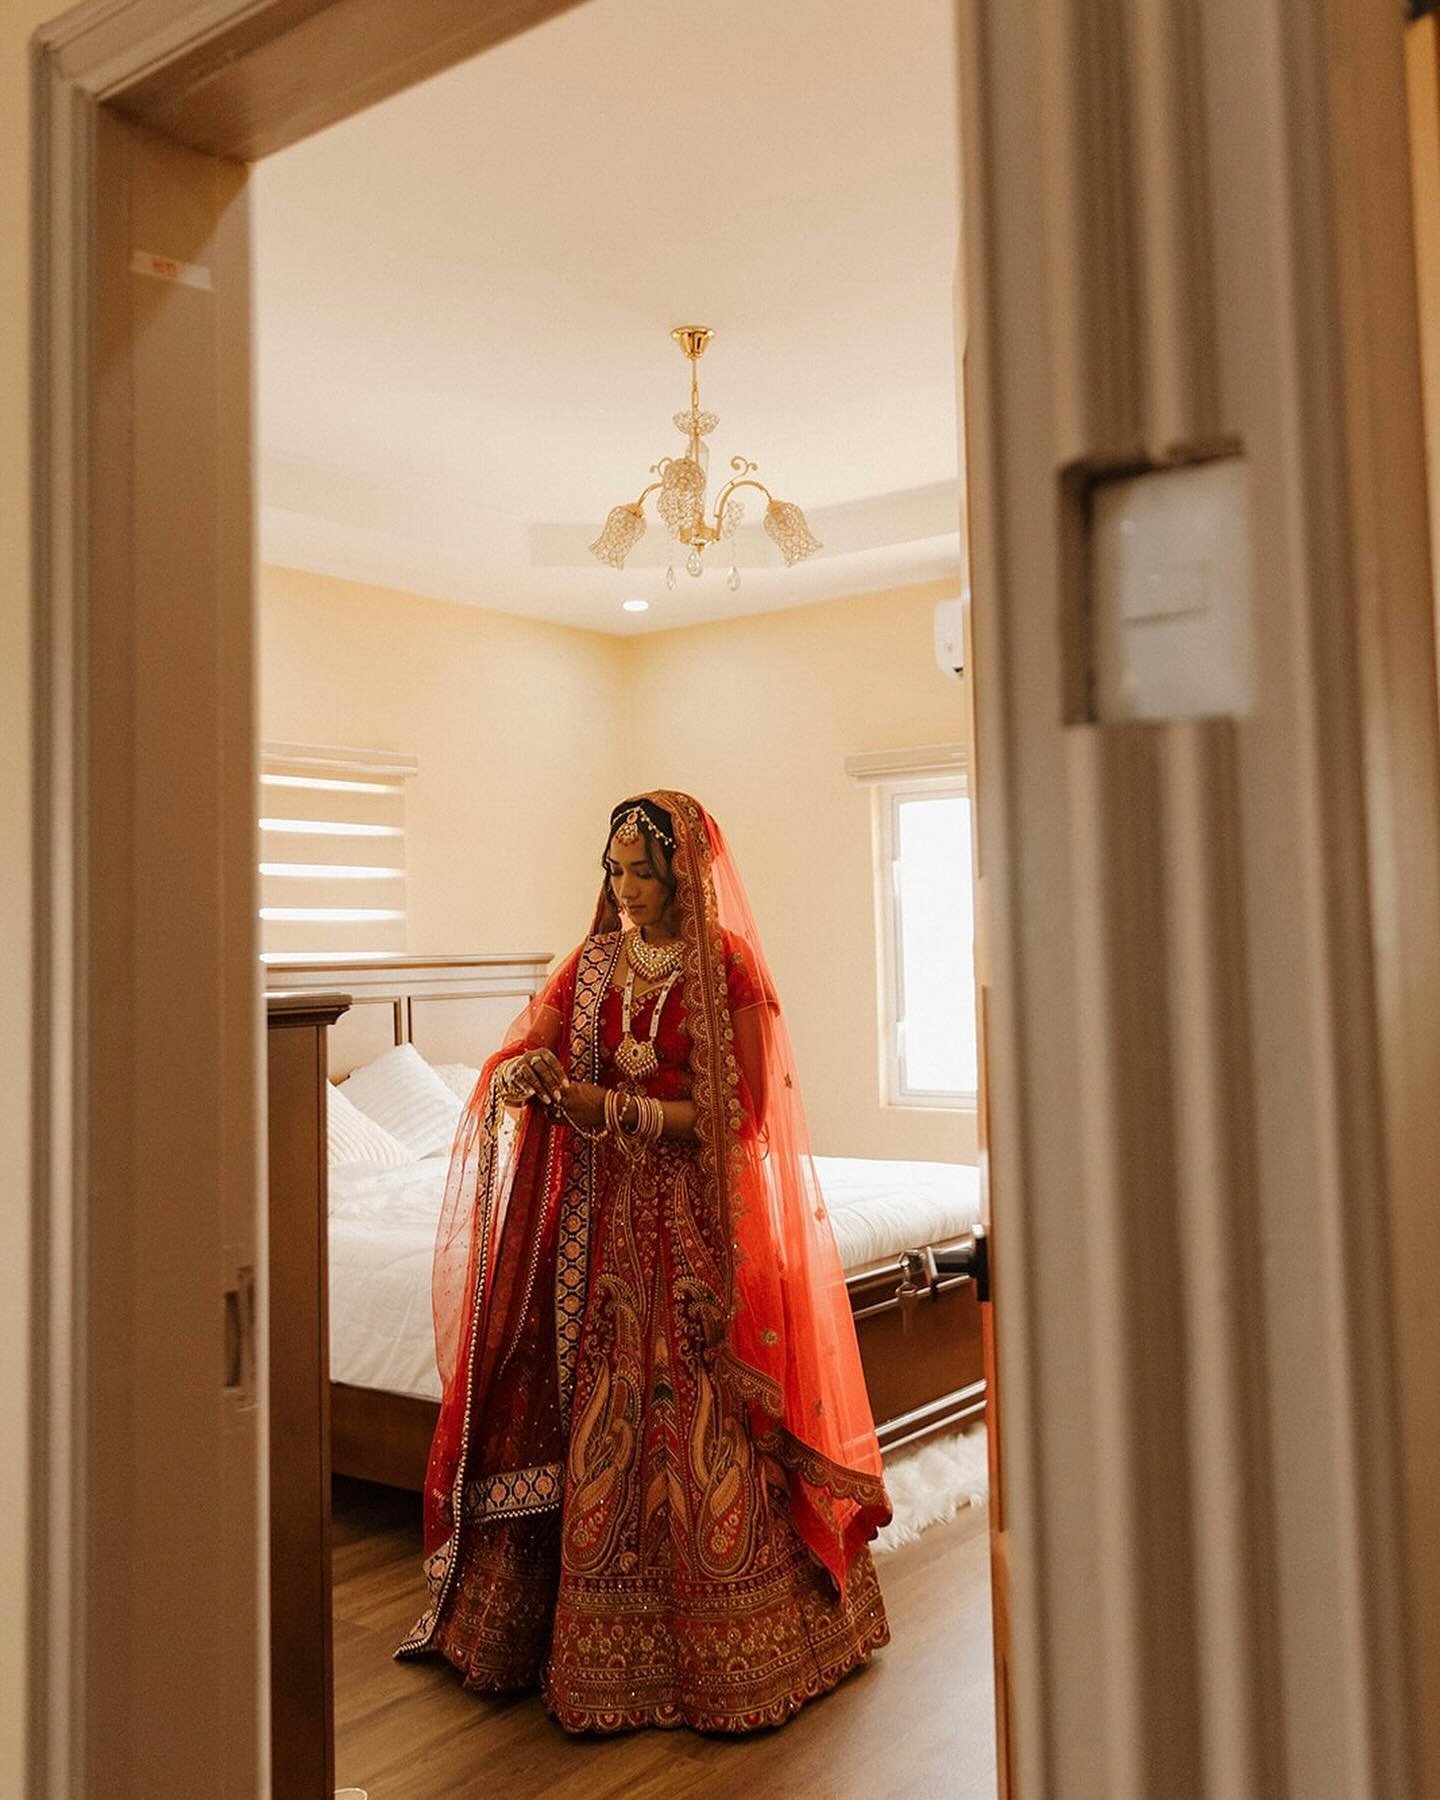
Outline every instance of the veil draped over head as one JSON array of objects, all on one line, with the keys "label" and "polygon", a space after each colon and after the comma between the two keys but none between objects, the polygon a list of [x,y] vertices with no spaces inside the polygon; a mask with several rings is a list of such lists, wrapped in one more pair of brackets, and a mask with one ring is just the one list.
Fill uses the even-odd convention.
[{"label": "veil draped over head", "polygon": [[[795,1528],[841,1587],[854,1554],[889,1517],[879,1453],[840,1262],[813,1165],[790,1042],[736,864],[715,820],[689,795],[663,790],[642,796],[673,819],[675,881],[702,1193],[726,1228],[717,1235],[730,1249],[711,1373],[746,1418],[757,1445],[783,1469]],[[584,1279],[566,1279],[574,1260],[575,1162],[595,1154],[594,1145],[532,1106],[518,1113],[499,1104],[493,1076],[499,1064],[536,1041],[557,1042],[545,1009],[563,1016],[556,1052],[573,1080],[594,1079],[569,1028],[578,952],[567,959],[507,1033],[507,1043],[488,1061],[463,1116],[452,1155],[435,1254],[433,1296],[442,1403],[426,1481],[426,1549],[432,1553],[456,1533],[467,1479],[533,1477],[564,1462],[566,1334],[578,1330]],[[752,1085],[738,1055],[729,989],[735,961],[745,962],[764,1054]],[[522,1409],[502,1394],[503,1376],[519,1369],[529,1383],[558,1384],[558,1415],[532,1403]],[[622,927],[607,880],[602,885],[589,941],[616,936]],[[467,1468],[472,1453],[495,1460],[489,1414],[506,1411],[502,1468]],[[555,1299],[544,1327],[537,1325],[537,1295]],[[558,1503],[558,1493],[537,1495],[536,1512]]]}]

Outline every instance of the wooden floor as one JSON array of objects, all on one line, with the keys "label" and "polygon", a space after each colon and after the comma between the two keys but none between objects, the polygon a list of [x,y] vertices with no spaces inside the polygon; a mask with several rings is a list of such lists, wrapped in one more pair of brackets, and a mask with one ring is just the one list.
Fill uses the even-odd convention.
[{"label": "wooden floor", "polygon": [[390,1653],[423,1608],[418,1519],[414,1497],[337,1480],[335,1522],[335,1611],[337,1784],[365,1787],[371,1800],[426,1800],[503,1795],[508,1800],[598,1800],[624,1795],[640,1800],[743,1796],[743,1800],[930,1800],[993,1800],[995,1790],[986,1513],[974,1508],[878,1562],[893,1634],[892,1644],[829,1696],[808,1706],[785,1727],[739,1740],[703,1737],[687,1730],[638,1732],[611,1739],[574,1739],[559,1731],[534,1696],[496,1701],[465,1693],[450,1668],[438,1662],[395,1664]]}]

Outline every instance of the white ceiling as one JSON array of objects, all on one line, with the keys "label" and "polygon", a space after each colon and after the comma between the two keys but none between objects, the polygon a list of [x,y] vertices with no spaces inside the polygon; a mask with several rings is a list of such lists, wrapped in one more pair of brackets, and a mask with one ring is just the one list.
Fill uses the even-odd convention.
[{"label": "white ceiling", "polygon": [[[950,0],[893,0],[883,9],[840,0],[595,0],[261,165],[256,175],[262,553],[265,560],[604,630],[653,629],[958,573],[953,292],[958,215]],[[667,333],[689,321],[713,325],[718,337],[701,364],[702,403],[721,415],[710,445],[716,470],[743,453],[780,496],[802,504],[827,551],[790,571],[753,522],[739,536],[742,589],[730,594],[721,557],[702,579],[665,586],[668,536],[656,518],[623,574],[598,565],[585,550],[611,505],[638,494],[650,464],[680,445],[669,416],[687,403],[687,365]],[[629,594],[653,602],[644,616],[619,610]]]}]

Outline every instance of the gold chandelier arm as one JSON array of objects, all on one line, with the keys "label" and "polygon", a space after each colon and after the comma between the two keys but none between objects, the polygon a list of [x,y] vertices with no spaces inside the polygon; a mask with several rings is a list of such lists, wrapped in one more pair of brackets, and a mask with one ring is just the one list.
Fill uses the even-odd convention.
[{"label": "gold chandelier arm", "polygon": [[642,507],[646,499],[663,485],[661,481],[655,481],[643,489],[634,504],[637,509]]},{"label": "gold chandelier arm", "polygon": [[773,496],[768,488],[753,477],[746,475],[736,477],[728,481],[717,497],[714,510],[717,530],[723,519],[725,506],[732,493],[737,489],[743,487],[754,487],[764,494],[768,503],[773,503]]}]

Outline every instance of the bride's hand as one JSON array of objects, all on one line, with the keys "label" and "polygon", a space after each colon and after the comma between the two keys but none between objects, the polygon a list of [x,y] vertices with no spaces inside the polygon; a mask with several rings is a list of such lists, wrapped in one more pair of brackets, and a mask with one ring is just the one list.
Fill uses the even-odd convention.
[{"label": "bride's hand", "polygon": [[547,1106],[558,1100],[569,1084],[564,1069],[553,1052],[547,1049],[537,1049],[519,1054],[506,1065],[504,1072],[504,1085],[507,1098],[517,1105],[535,1098]]},{"label": "bride's hand", "polygon": [[559,1116],[567,1117],[576,1125],[586,1129],[597,1129],[605,1125],[605,1089],[589,1083],[579,1082],[567,1082],[561,1094]]}]

